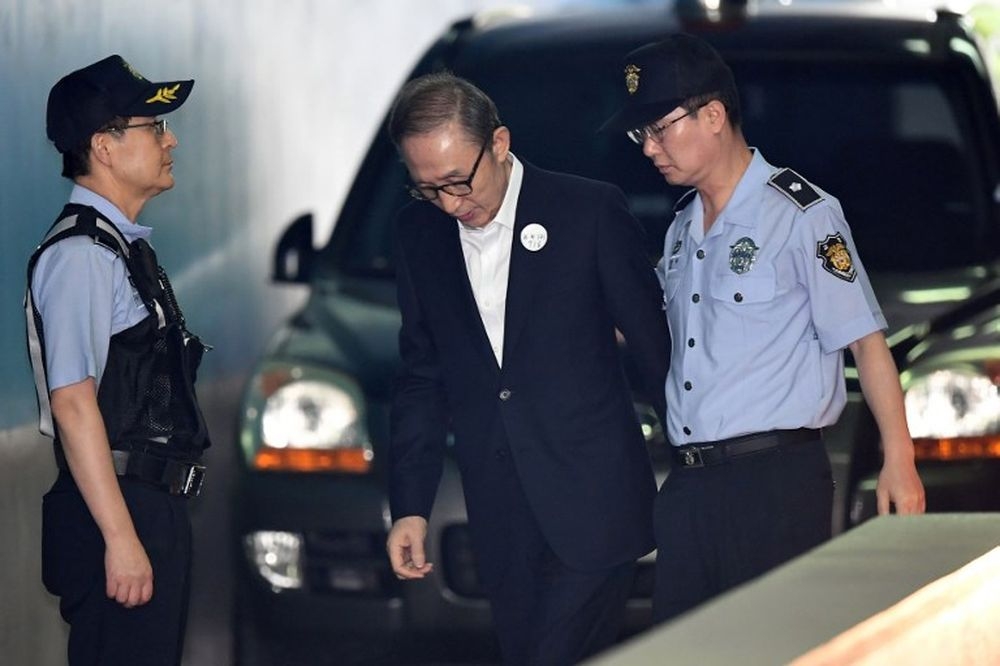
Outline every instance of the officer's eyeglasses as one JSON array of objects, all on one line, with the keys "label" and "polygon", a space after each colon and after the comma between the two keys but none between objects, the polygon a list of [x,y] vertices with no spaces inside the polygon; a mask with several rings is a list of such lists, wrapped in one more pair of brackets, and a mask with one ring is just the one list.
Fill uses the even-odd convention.
[{"label": "officer's eyeglasses", "polygon": [[152,127],[154,134],[158,137],[164,136],[167,130],[167,119],[159,119],[154,121],[145,123],[130,124],[125,126],[109,128],[103,131],[110,132],[123,131],[128,129],[135,128]]},{"label": "officer's eyeglasses", "polygon": [[473,191],[472,184],[484,153],[492,138],[492,132],[483,144],[467,179],[460,181],[448,183],[439,186],[423,185],[407,185],[406,189],[410,196],[417,200],[430,201],[437,199],[441,191],[452,196],[463,197],[470,195]]},{"label": "officer's eyeglasses", "polygon": [[654,142],[661,143],[665,132],[671,126],[699,110],[708,103],[707,102],[673,119],[664,121],[661,123],[652,123],[643,127],[628,130],[626,134],[630,140],[639,145],[642,146],[647,138],[652,139]]}]

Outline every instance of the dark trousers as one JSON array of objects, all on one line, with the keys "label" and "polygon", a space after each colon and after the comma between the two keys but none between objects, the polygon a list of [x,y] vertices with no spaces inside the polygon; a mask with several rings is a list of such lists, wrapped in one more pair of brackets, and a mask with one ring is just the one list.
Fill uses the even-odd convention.
[{"label": "dark trousers", "polygon": [[563,564],[547,544],[521,491],[516,475],[511,473],[508,479],[508,509],[503,526],[496,526],[507,531],[508,546],[503,574],[487,590],[504,661],[508,666],[569,666],[595,654],[610,646],[618,637],[636,568],[635,561],[596,571],[581,571],[572,569]]},{"label": "dark trousers", "polygon": [[114,666],[123,665],[176,666],[181,660],[190,582],[191,544],[191,526],[185,498],[171,495],[141,481],[119,478],[123,494],[137,532],[152,565],[154,592],[149,603],[129,609],[106,596],[105,549],[103,538],[68,472],[61,473],[43,500],[42,574],[45,587],[60,598],[60,612],[70,626],[68,661],[71,666]]},{"label": "dark trousers", "polygon": [[812,442],[798,443],[702,468],[673,468],[656,498],[654,515],[657,546],[656,579],[653,608],[654,622],[666,621],[735,586],[749,580],[831,538],[833,480],[829,460],[821,439]]}]

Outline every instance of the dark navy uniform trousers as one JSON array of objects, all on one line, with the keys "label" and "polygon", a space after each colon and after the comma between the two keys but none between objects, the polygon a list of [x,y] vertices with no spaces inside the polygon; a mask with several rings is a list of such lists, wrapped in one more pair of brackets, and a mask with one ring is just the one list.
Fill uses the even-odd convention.
[{"label": "dark navy uniform trousers", "polygon": [[654,621],[666,621],[731,588],[749,580],[831,538],[833,480],[829,460],[821,438],[814,441],[793,444],[703,467],[681,468],[675,465],[657,495],[654,514],[657,548]]},{"label": "dark navy uniform trousers", "polygon": [[191,528],[186,498],[170,494],[142,481],[119,477],[120,486],[137,532],[152,565],[154,592],[149,603],[128,609],[106,595],[105,548],[103,538],[69,472],[61,471],[55,483],[43,499],[42,574],[45,587],[60,598],[60,612],[70,626],[68,653],[70,666],[175,666],[180,664],[190,584],[191,547]]}]

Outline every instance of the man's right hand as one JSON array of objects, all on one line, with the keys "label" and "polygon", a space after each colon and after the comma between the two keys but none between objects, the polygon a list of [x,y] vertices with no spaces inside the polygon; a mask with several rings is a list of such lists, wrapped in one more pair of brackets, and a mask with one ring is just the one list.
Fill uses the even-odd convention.
[{"label": "man's right hand", "polygon": [[105,559],[106,579],[106,595],[127,608],[132,608],[146,603],[151,599],[153,592],[153,572],[147,555],[139,539],[133,536],[123,538],[115,542],[106,543]]},{"label": "man's right hand", "polygon": [[433,564],[426,561],[424,545],[427,531],[427,520],[420,516],[407,516],[397,520],[393,525],[387,540],[387,551],[394,571],[397,577],[402,580],[422,579],[433,570]]}]

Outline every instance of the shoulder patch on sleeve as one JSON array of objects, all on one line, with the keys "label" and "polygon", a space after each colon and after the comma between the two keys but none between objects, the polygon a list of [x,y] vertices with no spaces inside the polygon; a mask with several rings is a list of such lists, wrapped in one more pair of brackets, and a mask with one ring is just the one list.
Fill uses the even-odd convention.
[{"label": "shoulder patch on sleeve", "polygon": [[686,207],[693,199],[697,191],[694,187],[684,193],[676,202],[673,208],[674,214],[678,213]]},{"label": "shoulder patch on sleeve", "polygon": [[768,180],[768,184],[783,194],[794,203],[803,211],[824,200],[823,196],[805,179],[792,169],[784,168],[773,174]]},{"label": "shoulder patch on sleeve", "polygon": [[827,235],[823,240],[817,242],[816,257],[820,259],[824,270],[841,279],[848,282],[854,282],[857,275],[848,246],[843,236],[840,232]]}]

